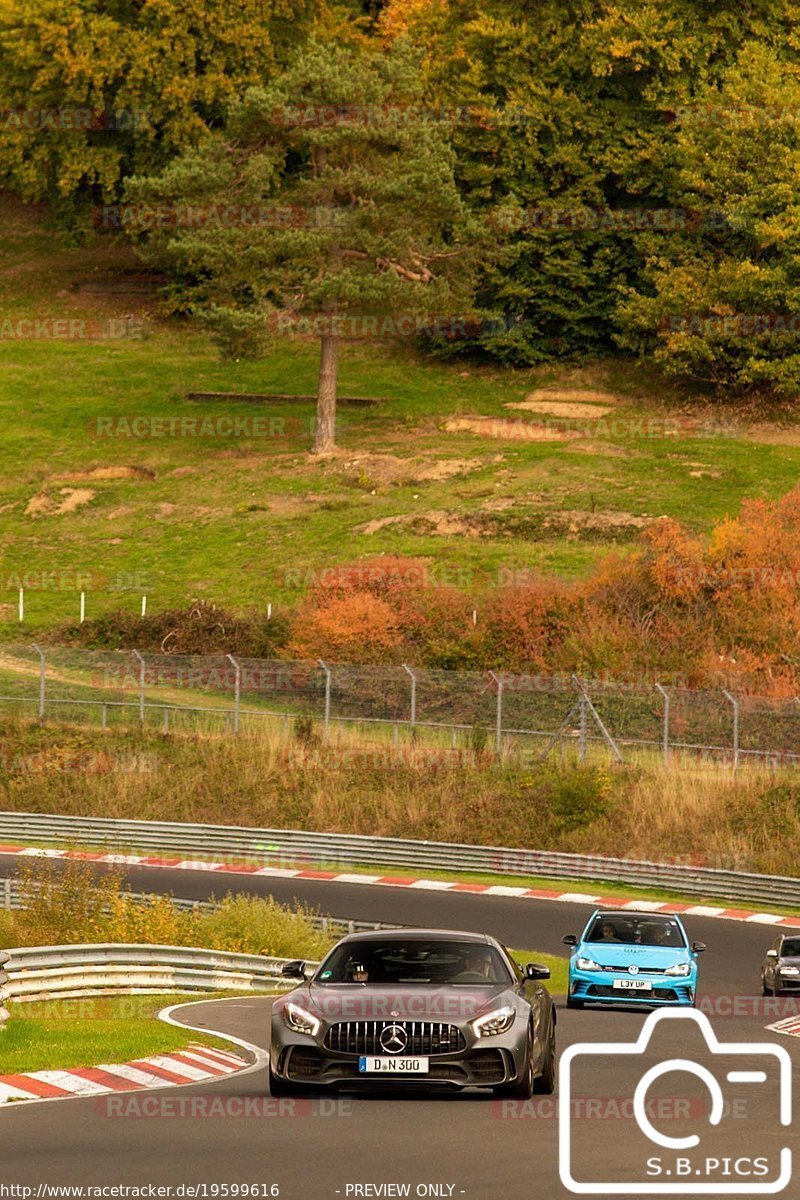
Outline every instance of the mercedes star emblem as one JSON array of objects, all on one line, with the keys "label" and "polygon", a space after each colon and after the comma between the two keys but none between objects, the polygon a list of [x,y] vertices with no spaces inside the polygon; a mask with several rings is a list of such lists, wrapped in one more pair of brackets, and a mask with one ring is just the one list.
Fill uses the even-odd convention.
[{"label": "mercedes star emblem", "polygon": [[385,1026],[380,1035],[380,1044],[383,1050],[389,1054],[400,1054],[406,1049],[407,1043],[407,1035],[405,1030],[402,1025],[394,1024]]}]

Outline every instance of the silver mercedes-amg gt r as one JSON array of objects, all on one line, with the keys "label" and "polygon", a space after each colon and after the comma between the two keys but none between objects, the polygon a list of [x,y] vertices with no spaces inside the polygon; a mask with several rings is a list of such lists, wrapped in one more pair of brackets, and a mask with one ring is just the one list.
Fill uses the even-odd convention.
[{"label": "silver mercedes-amg gt r", "polygon": [[326,1088],[422,1085],[453,1089],[490,1088],[503,1095],[527,1098],[535,1092],[552,1093],[555,1084],[556,1012],[552,997],[540,981],[549,977],[549,968],[530,962],[522,969],[500,943],[486,935],[430,929],[402,929],[353,934],[340,941],[311,975],[302,961],[285,964],[283,974],[303,981],[273,1003],[269,1088],[275,1097]]}]

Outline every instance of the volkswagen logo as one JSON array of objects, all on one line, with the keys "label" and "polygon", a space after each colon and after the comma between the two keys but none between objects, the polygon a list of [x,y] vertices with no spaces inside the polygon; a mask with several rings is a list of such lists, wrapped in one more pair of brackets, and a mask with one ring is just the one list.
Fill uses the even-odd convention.
[{"label": "volkswagen logo", "polygon": [[379,1038],[382,1049],[389,1054],[401,1054],[406,1048],[408,1039],[406,1031],[402,1025],[394,1024],[385,1026],[382,1031]]},{"label": "volkswagen logo", "polygon": [[638,974],[640,969],[638,965],[634,964],[629,966],[628,970],[629,974],[634,975]]}]

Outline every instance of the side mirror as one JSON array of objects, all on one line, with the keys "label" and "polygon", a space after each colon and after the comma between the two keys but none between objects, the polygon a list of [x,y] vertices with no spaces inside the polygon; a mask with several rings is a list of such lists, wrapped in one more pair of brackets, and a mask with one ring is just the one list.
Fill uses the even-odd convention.
[{"label": "side mirror", "polygon": [[305,964],[304,960],[293,960],[284,964],[281,969],[281,976],[288,978],[305,979]]},{"label": "side mirror", "polygon": [[550,969],[543,965],[530,962],[525,965],[525,973],[527,978],[531,979],[542,980],[549,979],[551,975]]},{"label": "side mirror", "polygon": [[706,944],[702,942],[696,941],[692,943],[692,949],[694,953],[700,953],[704,952],[707,948]]},{"label": "side mirror", "polygon": [[568,934],[570,935],[565,935],[562,939],[562,944],[573,947],[578,945],[578,940],[576,935]]},{"label": "side mirror", "polygon": [[779,957],[778,953],[775,949],[771,949],[766,952],[766,957],[772,959],[776,959]]}]

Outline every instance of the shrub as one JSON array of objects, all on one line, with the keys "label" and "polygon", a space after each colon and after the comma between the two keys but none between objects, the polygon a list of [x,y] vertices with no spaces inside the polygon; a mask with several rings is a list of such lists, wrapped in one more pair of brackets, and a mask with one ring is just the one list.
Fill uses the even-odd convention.
[{"label": "shrub", "polygon": [[86,621],[82,624],[65,626],[55,634],[60,642],[95,649],[137,649],[143,652],[193,655],[233,653],[246,657],[273,657],[285,644],[288,628],[286,618],[278,614],[268,619],[265,612],[238,617],[208,602],[199,601],[186,607],[150,613],[144,618],[125,610],[119,610]]},{"label": "shrub", "polygon": [[395,656],[401,641],[396,614],[388,602],[368,591],[356,591],[339,595],[335,594],[320,601],[313,597],[301,606],[293,621],[291,640],[288,647],[289,653],[297,657],[313,659],[328,657],[332,660],[362,663],[391,661]]}]

